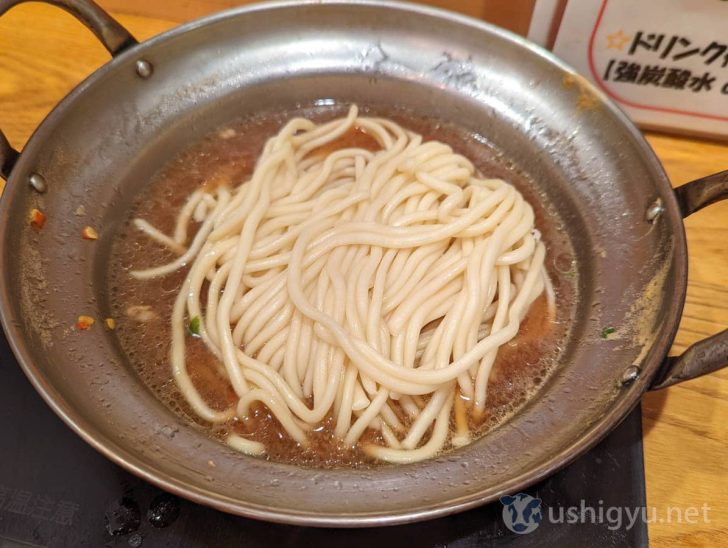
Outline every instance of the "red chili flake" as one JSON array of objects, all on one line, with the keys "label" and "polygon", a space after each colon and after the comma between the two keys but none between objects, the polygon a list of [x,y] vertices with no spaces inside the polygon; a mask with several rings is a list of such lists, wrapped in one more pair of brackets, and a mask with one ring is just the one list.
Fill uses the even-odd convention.
[{"label": "red chili flake", "polygon": [[76,325],[79,330],[86,330],[90,328],[95,322],[94,318],[89,316],[81,315],[79,317]]},{"label": "red chili flake", "polygon": [[30,224],[34,226],[39,229],[42,228],[45,222],[46,218],[45,214],[36,208],[32,208],[30,211],[29,220]]},{"label": "red chili flake", "polygon": [[94,240],[98,239],[98,234],[95,229],[89,226],[86,226],[82,231],[82,235],[83,239],[90,240]]}]

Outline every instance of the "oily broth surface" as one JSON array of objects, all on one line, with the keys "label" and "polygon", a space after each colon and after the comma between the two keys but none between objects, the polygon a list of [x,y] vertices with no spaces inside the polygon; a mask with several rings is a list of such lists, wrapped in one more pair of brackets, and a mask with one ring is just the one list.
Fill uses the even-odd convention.
[{"label": "oily broth surface", "polygon": [[[373,463],[361,450],[344,447],[333,434],[333,420],[330,416],[310,433],[311,446],[304,450],[288,437],[275,418],[260,404],[254,405],[252,417],[213,427],[196,416],[181,395],[172,377],[168,354],[171,337],[170,318],[174,301],[186,273],[186,269],[158,279],[141,281],[131,278],[128,272],[163,264],[175,258],[174,254],[146,237],[132,226],[131,220],[137,216],[145,219],[167,234],[172,234],[177,213],[191,192],[203,185],[210,187],[223,184],[234,187],[250,175],[265,142],[291,117],[302,115],[319,122],[344,114],[346,107],[288,110],[285,114],[261,113],[228,125],[206,136],[173,158],[154,176],[136,203],[113,244],[108,279],[109,295],[119,341],[130,362],[145,383],[166,405],[213,437],[223,439],[228,432],[235,431],[265,444],[269,460],[316,467],[369,466]],[[490,377],[486,413],[482,423],[470,425],[481,435],[502,423],[525,404],[549,375],[558,357],[573,311],[575,280],[571,269],[573,251],[531,183],[491,147],[462,130],[434,119],[419,118],[403,112],[377,112],[373,115],[385,116],[431,139],[443,141],[470,159],[484,176],[501,178],[515,185],[534,208],[537,225],[547,246],[546,265],[557,294],[556,321],[548,320],[544,295],[534,303],[516,338],[500,349]],[[187,368],[200,394],[213,408],[224,409],[236,401],[235,394],[222,373],[222,367],[198,338],[188,337],[186,344]],[[352,131],[318,151],[323,154],[345,147],[377,148],[376,142],[362,131]],[[144,323],[129,316],[129,307],[147,306],[154,316]],[[381,442],[379,434],[369,429],[360,440]],[[197,226],[194,222],[189,226],[188,238],[194,236]],[[406,416],[396,410],[406,425]]]}]

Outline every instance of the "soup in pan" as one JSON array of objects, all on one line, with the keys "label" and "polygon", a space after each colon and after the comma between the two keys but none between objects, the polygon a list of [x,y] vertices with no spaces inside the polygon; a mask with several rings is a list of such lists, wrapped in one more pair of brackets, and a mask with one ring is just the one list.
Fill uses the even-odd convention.
[{"label": "soup in pan", "polygon": [[152,179],[113,245],[110,273],[111,302],[121,345],[143,379],[170,407],[239,452],[285,462],[323,467],[416,462],[468,444],[505,421],[537,391],[558,359],[572,305],[575,280],[570,268],[571,251],[546,203],[529,189],[528,180],[482,139],[442,122],[394,111],[381,118],[352,105],[347,109],[315,108],[279,113],[262,113],[217,130],[176,157]]}]

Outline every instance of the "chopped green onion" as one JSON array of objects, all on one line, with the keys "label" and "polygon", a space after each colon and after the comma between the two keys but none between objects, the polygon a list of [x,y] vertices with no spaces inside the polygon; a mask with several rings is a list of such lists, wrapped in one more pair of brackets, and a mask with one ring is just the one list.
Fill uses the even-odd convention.
[{"label": "chopped green onion", "polygon": [[189,332],[193,335],[199,336],[200,334],[200,317],[196,316],[190,320],[188,327]]},{"label": "chopped green onion", "polygon": [[615,332],[617,330],[613,327],[609,326],[602,329],[601,334],[601,338],[606,339],[607,339],[609,335]]}]

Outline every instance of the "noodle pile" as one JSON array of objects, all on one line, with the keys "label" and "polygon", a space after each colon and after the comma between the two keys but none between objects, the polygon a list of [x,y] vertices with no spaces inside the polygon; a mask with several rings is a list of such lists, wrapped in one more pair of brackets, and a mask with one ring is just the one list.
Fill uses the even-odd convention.
[{"label": "noodle pile", "polygon": [[[254,401],[266,406],[293,440],[305,447],[309,442],[307,432],[331,415],[338,438],[353,447],[369,427],[379,432],[384,444],[368,443],[361,448],[374,459],[402,463],[430,458],[446,446],[461,446],[471,441],[467,413],[481,415],[485,407],[488,379],[499,347],[514,338],[531,303],[546,289],[551,309],[554,297],[543,266],[545,249],[535,228],[533,210],[516,189],[502,180],[480,178],[471,163],[442,142],[429,141],[387,119],[360,117],[354,105],[346,117],[318,125],[304,118],[293,119],[267,142],[250,179],[236,187],[194,191],[178,215],[174,235],[168,236],[140,218],[133,222],[152,239],[180,255],[171,263],[131,274],[140,280],[160,277],[190,266],[173,308],[170,359],[175,380],[190,406],[205,422],[220,423],[249,416]],[[185,341],[192,320],[206,346],[217,358],[239,401],[231,408],[218,411],[206,403],[190,379],[185,362]],[[377,141],[380,149],[347,148],[324,154],[320,149],[356,128]],[[264,444],[232,433],[227,444],[247,454],[265,454]],[[200,225],[191,239],[188,228],[194,220]]]}]

